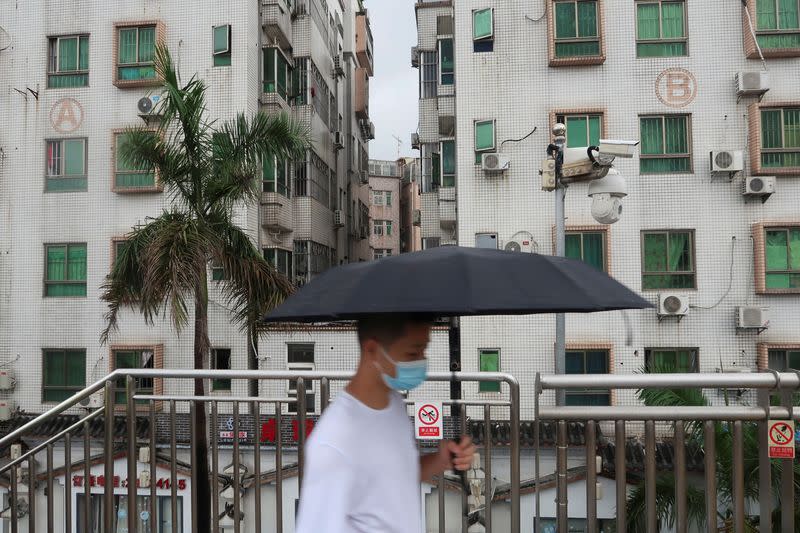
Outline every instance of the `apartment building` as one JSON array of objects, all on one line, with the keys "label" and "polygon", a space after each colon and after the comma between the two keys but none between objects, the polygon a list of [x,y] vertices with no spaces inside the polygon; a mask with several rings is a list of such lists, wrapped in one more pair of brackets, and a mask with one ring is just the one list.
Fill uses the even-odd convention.
[{"label": "apartment building", "polygon": [[370,178],[370,217],[372,225],[370,243],[374,259],[420,250],[421,246],[419,227],[420,223],[419,186],[417,178],[418,168],[418,160],[411,158],[402,158],[395,161],[370,160],[369,166]]}]

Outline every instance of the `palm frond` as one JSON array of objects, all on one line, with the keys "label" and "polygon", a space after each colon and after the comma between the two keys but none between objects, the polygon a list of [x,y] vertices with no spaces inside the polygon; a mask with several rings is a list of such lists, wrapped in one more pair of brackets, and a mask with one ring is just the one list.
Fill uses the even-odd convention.
[{"label": "palm frond", "polygon": [[[661,526],[674,527],[676,518],[675,511],[675,478],[670,474],[657,476],[655,485],[656,495],[656,515]],[[636,533],[646,531],[646,490],[642,483],[631,490],[627,502],[628,533]],[[695,524],[699,526],[705,523],[705,495],[703,491],[688,485],[686,494],[687,512],[690,524]]]}]

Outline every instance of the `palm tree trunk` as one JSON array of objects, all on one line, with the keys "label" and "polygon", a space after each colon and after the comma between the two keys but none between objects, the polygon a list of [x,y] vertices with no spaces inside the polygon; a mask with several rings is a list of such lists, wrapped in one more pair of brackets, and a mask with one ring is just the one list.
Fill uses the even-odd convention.
[{"label": "palm tree trunk", "polygon": [[[191,459],[195,467],[196,477],[193,481],[197,490],[197,507],[195,514],[197,522],[192,524],[193,530],[199,533],[211,533],[211,484],[217,481],[210,478],[209,469],[208,436],[205,402],[197,402],[195,408],[195,431],[193,435],[195,456]],[[195,369],[201,370],[207,367],[208,353],[210,343],[208,335],[208,297],[206,280],[202,280],[201,285],[196,292],[195,305],[194,352],[194,365]],[[195,396],[205,396],[205,380],[197,379],[195,383]]]}]

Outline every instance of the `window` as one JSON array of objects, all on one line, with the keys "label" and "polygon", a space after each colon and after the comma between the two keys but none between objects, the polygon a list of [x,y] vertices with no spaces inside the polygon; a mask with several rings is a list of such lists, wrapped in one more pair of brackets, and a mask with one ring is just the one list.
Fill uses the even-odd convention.
[{"label": "window", "polygon": [[493,8],[478,10],[473,11],[473,46],[474,52],[492,52],[494,40],[493,27]]},{"label": "window", "polygon": [[[278,93],[284,100],[288,100],[288,94],[292,93],[289,84],[292,78],[291,68],[288,61],[281,50],[277,48],[264,48],[263,55],[264,80],[263,89],[264,93]],[[323,116],[327,116],[326,112]]]},{"label": "window", "polygon": [[660,0],[658,1],[637,1],[637,57],[656,57],[687,56],[687,42],[685,2],[681,0]]},{"label": "window", "polygon": [[43,373],[42,402],[60,402],[69,398],[84,389],[86,385],[86,352],[83,348],[79,350],[45,349],[43,353]]},{"label": "window", "polygon": [[606,238],[607,232],[603,231],[567,231],[565,238],[565,256],[569,258],[581,260],[597,269],[606,272]]},{"label": "window", "polygon": [[441,187],[455,187],[456,167],[456,145],[454,140],[445,140],[440,143],[441,157],[436,158],[441,160],[441,171],[440,169],[441,183]]},{"label": "window", "polygon": [[213,26],[213,64],[215,67],[220,66],[231,66],[231,25]]},{"label": "window", "polygon": [[[172,519],[172,501],[171,496],[156,496],[156,516],[152,518],[153,529],[141,522],[140,530],[155,533],[171,533],[184,531],[183,524],[183,496],[177,496],[176,500],[177,522],[173,528]],[[90,499],[91,510],[89,527],[86,527],[85,515],[85,494],[82,487],[80,493],[76,493],[75,509],[77,509],[76,520],[77,530],[86,533],[101,533],[103,529],[104,517],[104,494],[91,494]],[[114,494],[114,511],[112,519],[112,531],[121,531],[126,530],[127,526],[128,499],[127,495]],[[144,496],[136,496],[136,509],[131,511],[143,516],[149,516],[150,507],[150,495]],[[184,478],[179,481],[185,483]]]},{"label": "window", "polygon": [[86,243],[81,244],[54,244],[46,246],[46,260],[45,297],[86,297],[87,265],[87,248]]},{"label": "window", "polygon": [[151,24],[146,26],[124,27],[118,27],[118,50],[116,78],[120,81],[149,81],[157,79],[154,63],[156,40],[156,26]]},{"label": "window", "polygon": [[87,144],[86,139],[61,139],[47,141],[47,170],[45,190],[52,192],[87,191],[86,163],[87,157]]},{"label": "window", "polygon": [[[153,349],[117,349],[112,351],[114,369],[151,369],[155,368],[154,353]],[[154,382],[153,378],[135,378],[135,393],[151,395],[154,394]],[[115,401],[116,404],[124,404],[127,402],[125,378],[121,378],[116,382]]]},{"label": "window", "polygon": [[[211,350],[211,368],[215,370],[231,370],[231,349],[216,348]],[[231,379],[212,379],[212,391],[231,391]]]},{"label": "window", "polygon": [[454,85],[454,58],[453,39],[451,38],[439,40],[438,44],[439,58],[440,63],[439,66],[439,83],[442,85]]},{"label": "window", "polygon": [[372,196],[373,200],[373,205],[377,206],[381,206],[392,207],[392,191],[374,191]]},{"label": "window", "polygon": [[690,289],[695,288],[694,231],[645,231],[642,235],[643,259],[643,279],[642,286],[644,290],[665,289]]},{"label": "window", "polygon": [[373,234],[377,236],[387,236],[387,237],[392,235],[392,220],[373,220]]},{"label": "window", "polygon": [[769,369],[780,372],[795,371],[800,371],[800,346],[796,349],[768,349],[768,361]]},{"label": "window", "polygon": [[330,204],[332,197],[335,197],[335,190],[332,196],[330,189],[332,172],[326,163],[313,150],[308,152],[308,160],[294,161],[294,188],[293,192],[295,196],[310,196],[315,199],[323,205],[331,209],[336,208]]},{"label": "window", "polygon": [[427,237],[422,239],[422,248],[423,250],[440,247],[440,237]]},{"label": "window", "polygon": [[373,253],[373,259],[377,260],[378,259],[392,256],[392,250],[390,249],[375,249]]},{"label": "window", "polygon": [[[310,371],[315,370],[314,349],[314,344],[287,344],[287,370]],[[304,384],[307,413],[314,413],[315,409],[314,380],[305,380]],[[288,393],[289,397],[297,398],[297,380],[289,380],[288,387]],[[288,403],[287,411],[292,414],[297,413],[297,401]]]},{"label": "window", "polygon": [[[582,350],[572,350],[568,349],[565,353],[565,374],[607,374],[609,370],[609,364],[610,354],[609,350],[594,350],[590,349]],[[593,390],[587,389],[581,390],[571,389],[566,391],[566,406],[610,406],[610,391],[601,389]]]},{"label": "window", "polygon": [[270,248],[268,249],[264,249],[264,258],[271,263],[276,270],[285,276],[290,280],[293,278],[292,267],[292,252],[290,251],[276,248]]},{"label": "window", "polygon": [[392,206],[392,192],[390,191],[385,191],[384,195],[385,199],[385,204],[388,208]]},{"label": "window", "polygon": [[641,152],[640,159],[640,172],[644,174],[673,173],[690,173],[692,169],[691,161],[689,115],[665,115],[663,116],[650,116],[640,117]]},{"label": "window", "polygon": [[288,198],[290,196],[289,181],[289,166],[285,160],[279,160],[273,156],[263,158],[263,167],[262,171],[263,187],[264,192],[278,193]]},{"label": "window", "polygon": [[211,280],[217,282],[227,280],[226,274],[221,262],[215,259],[211,259]]},{"label": "window", "polygon": [[49,39],[48,72],[48,88],[72,88],[88,86],[89,66],[89,36],[84,35],[80,36],[70,36],[54,37]]},{"label": "window", "polygon": [[765,241],[766,289],[800,289],[800,227],[782,228],[770,227],[765,230]]},{"label": "window", "polygon": [[421,92],[420,97],[423,99],[432,98],[436,98],[438,93],[437,73],[438,67],[438,53],[435,51],[420,51],[420,84]]},{"label": "window", "polygon": [[[481,372],[500,372],[500,354],[498,349],[491,349],[489,350],[480,350],[479,355],[479,368]],[[500,382],[479,382],[479,392],[500,392]]]},{"label": "window", "polygon": [[761,161],[762,168],[766,169],[773,168],[800,168],[800,107],[795,108],[769,108],[761,110],[761,138],[762,142]]},{"label": "window", "polygon": [[556,0],[555,5],[555,58],[594,56],[601,55],[599,33],[597,0]]},{"label": "window", "polygon": [[800,48],[800,0],[756,0],[756,38],[760,47],[767,50]]},{"label": "window", "polygon": [[482,152],[492,152],[495,148],[495,120],[488,120],[486,121],[475,121],[475,147],[476,157],[475,164],[477,165],[481,164]]},{"label": "window", "polygon": [[578,147],[598,146],[602,133],[602,116],[599,114],[578,114],[574,115],[556,114],[556,122],[565,124],[567,128],[567,148]]},{"label": "window", "polygon": [[691,348],[649,348],[645,350],[645,368],[647,372],[656,373],[664,372],[669,373],[694,373],[698,372],[698,350]]},{"label": "window", "polygon": [[117,133],[115,136],[115,155],[116,161],[115,165],[114,186],[115,190],[120,192],[140,190],[153,190],[156,186],[154,170],[146,165],[139,165],[122,155],[123,148],[128,139],[128,133]]},{"label": "window", "polygon": [[[294,243],[294,251],[292,257],[294,261],[294,280],[296,284],[302,285],[329,268],[336,263],[337,253],[335,249],[326,246],[313,241],[300,241],[296,240]],[[364,233],[364,238],[368,238],[368,224]],[[362,220],[368,220],[368,213],[365,217],[362,210]],[[360,207],[368,210],[367,206],[360,202]]]}]

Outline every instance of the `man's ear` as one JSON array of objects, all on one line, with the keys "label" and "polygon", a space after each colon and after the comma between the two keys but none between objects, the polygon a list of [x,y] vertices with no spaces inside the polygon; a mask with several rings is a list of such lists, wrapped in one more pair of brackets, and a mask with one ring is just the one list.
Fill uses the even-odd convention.
[{"label": "man's ear", "polygon": [[376,340],[372,339],[366,339],[362,344],[362,353],[370,357],[375,357],[378,353],[379,348],[380,350],[380,345]]}]

